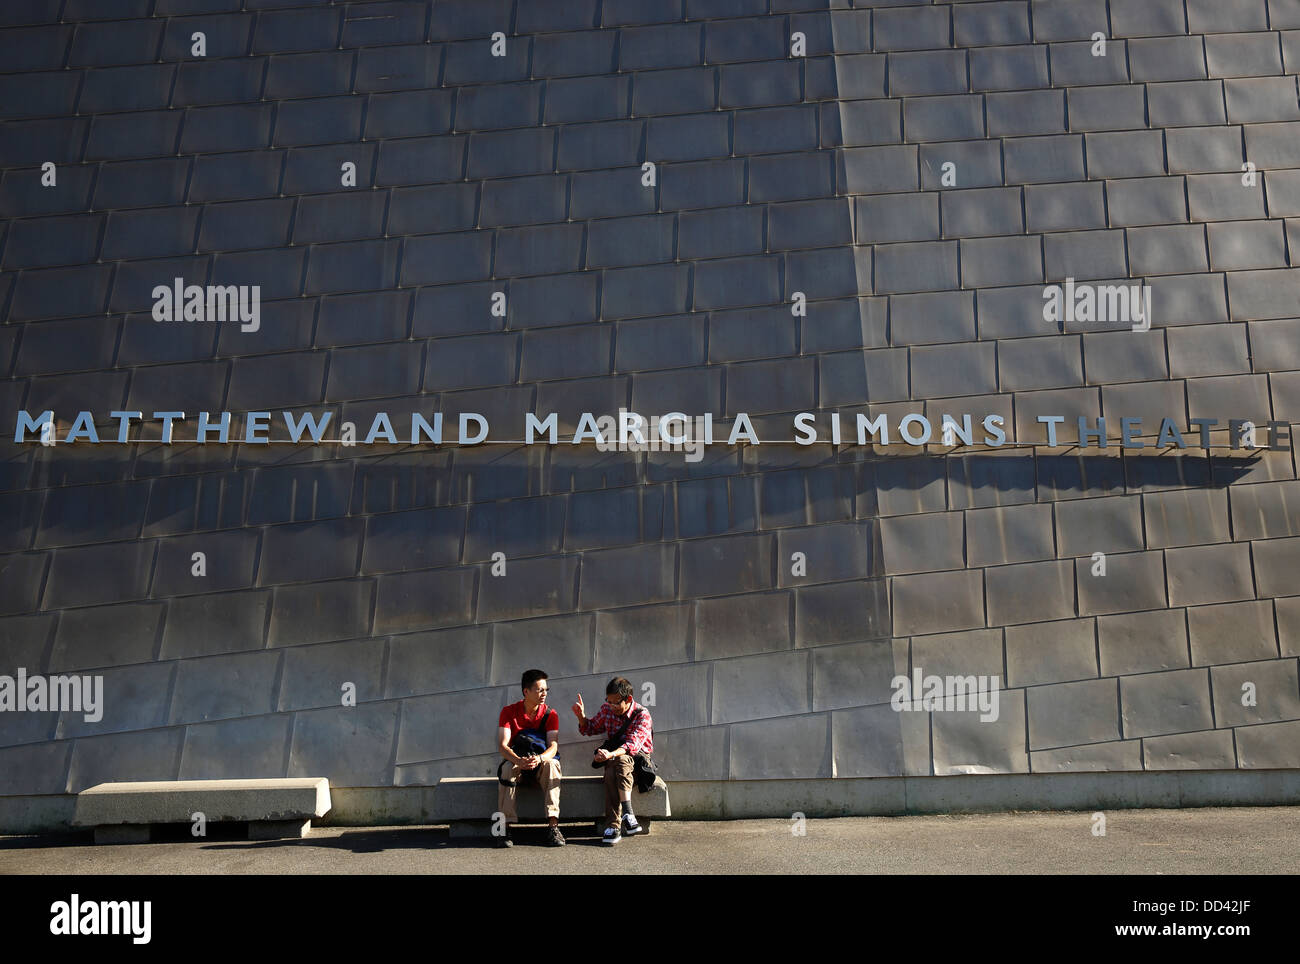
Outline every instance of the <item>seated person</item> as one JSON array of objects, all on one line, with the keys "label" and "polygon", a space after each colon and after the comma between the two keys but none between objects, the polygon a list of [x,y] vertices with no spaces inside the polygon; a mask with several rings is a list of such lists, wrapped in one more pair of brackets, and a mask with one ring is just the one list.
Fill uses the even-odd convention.
[{"label": "seated person", "polygon": [[[499,839],[499,846],[513,847],[509,824],[517,821],[516,798],[517,786],[522,776],[539,786],[544,796],[548,825],[548,845],[563,846],[566,842],[558,827],[561,774],[560,762],[557,758],[559,725],[557,712],[546,706],[545,701],[548,690],[547,675],[543,670],[531,669],[522,674],[521,684],[524,699],[503,708],[499,714],[498,747],[504,762],[499,770],[498,809],[506,820],[505,834]],[[543,752],[520,755],[511,745],[515,738],[526,731],[536,734],[547,747]]]},{"label": "seated person", "polygon": [[[594,718],[587,719],[580,694],[571,708],[577,718],[579,731],[584,735],[608,733],[613,735],[606,743],[613,743],[616,736],[619,742],[613,749],[598,748],[592,761],[604,764],[605,792],[605,831],[601,842],[608,845],[617,844],[624,835],[631,836],[643,831],[632,812],[631,795],[633,783],[634,756],[638,753],[652,753],[652,718],[647,710],[632,699],[633,685],[624,677],[616,677],[607,684],[606,700]],[[620,804],[622,809],[621,828],[619,816]]]}]

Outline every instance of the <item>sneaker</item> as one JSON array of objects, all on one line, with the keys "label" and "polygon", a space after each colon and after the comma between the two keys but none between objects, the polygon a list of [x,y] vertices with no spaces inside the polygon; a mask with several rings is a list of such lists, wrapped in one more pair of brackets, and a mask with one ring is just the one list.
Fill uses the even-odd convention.
[{"label": "sneaker", "polygon": [[506,831],[504,835],[496,838],[495,846],[499,848],[510,848],[514,846],[514,842],[512,838],[509,826],[507,826]]},{"label": "sneaker", "polygon": [[638,823],[634,814],[627,813],[622,816],[622,826],[621,831],[623,836],[632,836],[640,833],[644,830]]},{"label": "sneaker", "polygon": [[606,827],[602,839],[602,843],[606,845],[613,845],[618,843],[622,838],[622,834],[618,826]]},{"label": "sneaker", "polygon": [[548,830],[548,836],[547,841],[549,846],[563,846],[567,843],[565,839],[557,826],[551,826]]}]

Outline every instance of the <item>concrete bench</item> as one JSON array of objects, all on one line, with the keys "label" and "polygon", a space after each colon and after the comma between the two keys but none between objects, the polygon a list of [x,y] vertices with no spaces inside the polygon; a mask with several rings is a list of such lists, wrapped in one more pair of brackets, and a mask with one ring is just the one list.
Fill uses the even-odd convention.
[{"label": "concrete bench", "polygon": [[311,819],[324,816],[332,806],[327,778],[291,778],[283,779],[211,780],[106,783],[78,792],[72,825],[94,828],[95,844],[148,842],[153,824],[191,824],[196,813],[202,814],[207,823],[247,822],[249,840],[261,840],[303,837],[310,829]]},{"label": "concrete bench", "polygon": [[[435,807],[439,821],[448,821],[450,837],[479,837],[491,835],[493,814],[498,808],[498,781],[496,777],[451,777],[440,780],[435,791]],[[602,775],[565,776],[561,780],[560,823],[593,820],[597,833],[604,829],[604,780]],[[653,789],[644,793],[633,788],[632,802],[638,821],[648,833],[652,819],[672,816],[667,785],[660,778]],[[540,788],[522,784],[517,793],[516,805],[520,823],[547,822]]]}]

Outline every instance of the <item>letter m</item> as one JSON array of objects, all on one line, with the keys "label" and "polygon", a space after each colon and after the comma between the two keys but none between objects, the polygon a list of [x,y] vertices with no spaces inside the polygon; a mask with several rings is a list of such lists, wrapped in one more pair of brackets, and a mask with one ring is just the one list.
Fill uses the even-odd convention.
[{"label": "letter m", "polygon": [[977,680],[972,674],[964,677],[955,675],[948,678],[950,704],[944,708],[948,709],[964,711],[975,706],[975,696],[977,692]]},{"label": "letter m", "polygon": [[873,437],[879,433],[882,444],[889,444],[889,439],[887,415],[883,413],[870,421],[866,415],[858,414],[856,420],[858,445],[865,445],[868,434]]},{"label": "letter m", "polygon": [[82,707],[82,681],[80,676],[55,675],[49,678],[50,702],[52,708],[56,707],[66,711],[80,711]]},{"label": "letter m", "polygon": [[28,429],[40,433],[42,425],[53,422],[53,410],[48,410],[42,413],[38,419],[33,420],[26,410],[21,410],[18,414],[14,442],[23,442]]},{"label": "letter m", "polygon": [[125,934],[130,933],[133,916],[131,906],[127,901],[102,901],[101,909],[100,934]]},{"label": "letter m", "polygon": [[1098,312],[1102,319],[1109,321],[1118,321],[1127,322],[1131,321],[1130,314],[1129,291],[1128,286],[1110,285],[1102,285],[1097,287],[1097,302]]},{"label": "letter m", "polygon": [[239,308],[239,290],[237,286],[209,286],[207,290],[207,321],[218,321],[237,320]]},{"label": "letter m", "polygon": [[550,444],[556,444],[558,417],[557,413],[552,413],[543,421],[539,421],[534,413],[530,412],[526,414],[526,444],[533,443],[536,432],[546,433]]}]

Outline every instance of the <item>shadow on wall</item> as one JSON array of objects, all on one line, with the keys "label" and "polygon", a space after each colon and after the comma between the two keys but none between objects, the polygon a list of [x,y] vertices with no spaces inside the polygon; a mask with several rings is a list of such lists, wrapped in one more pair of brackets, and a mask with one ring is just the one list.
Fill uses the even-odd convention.
[{"label": "shadow on wall", "polygon": [[[971,508],[1013,503],[1114,495],[1154,488],[1223,487],[1250,473],[1259,463],[1262,456],[1119,456],[1004,454],[962,454],[955,452],[946,456],[917,456],[883,457],[870,463],[879,499],[879,514]],[[949,499],[944,503],[945,481]]]}]

